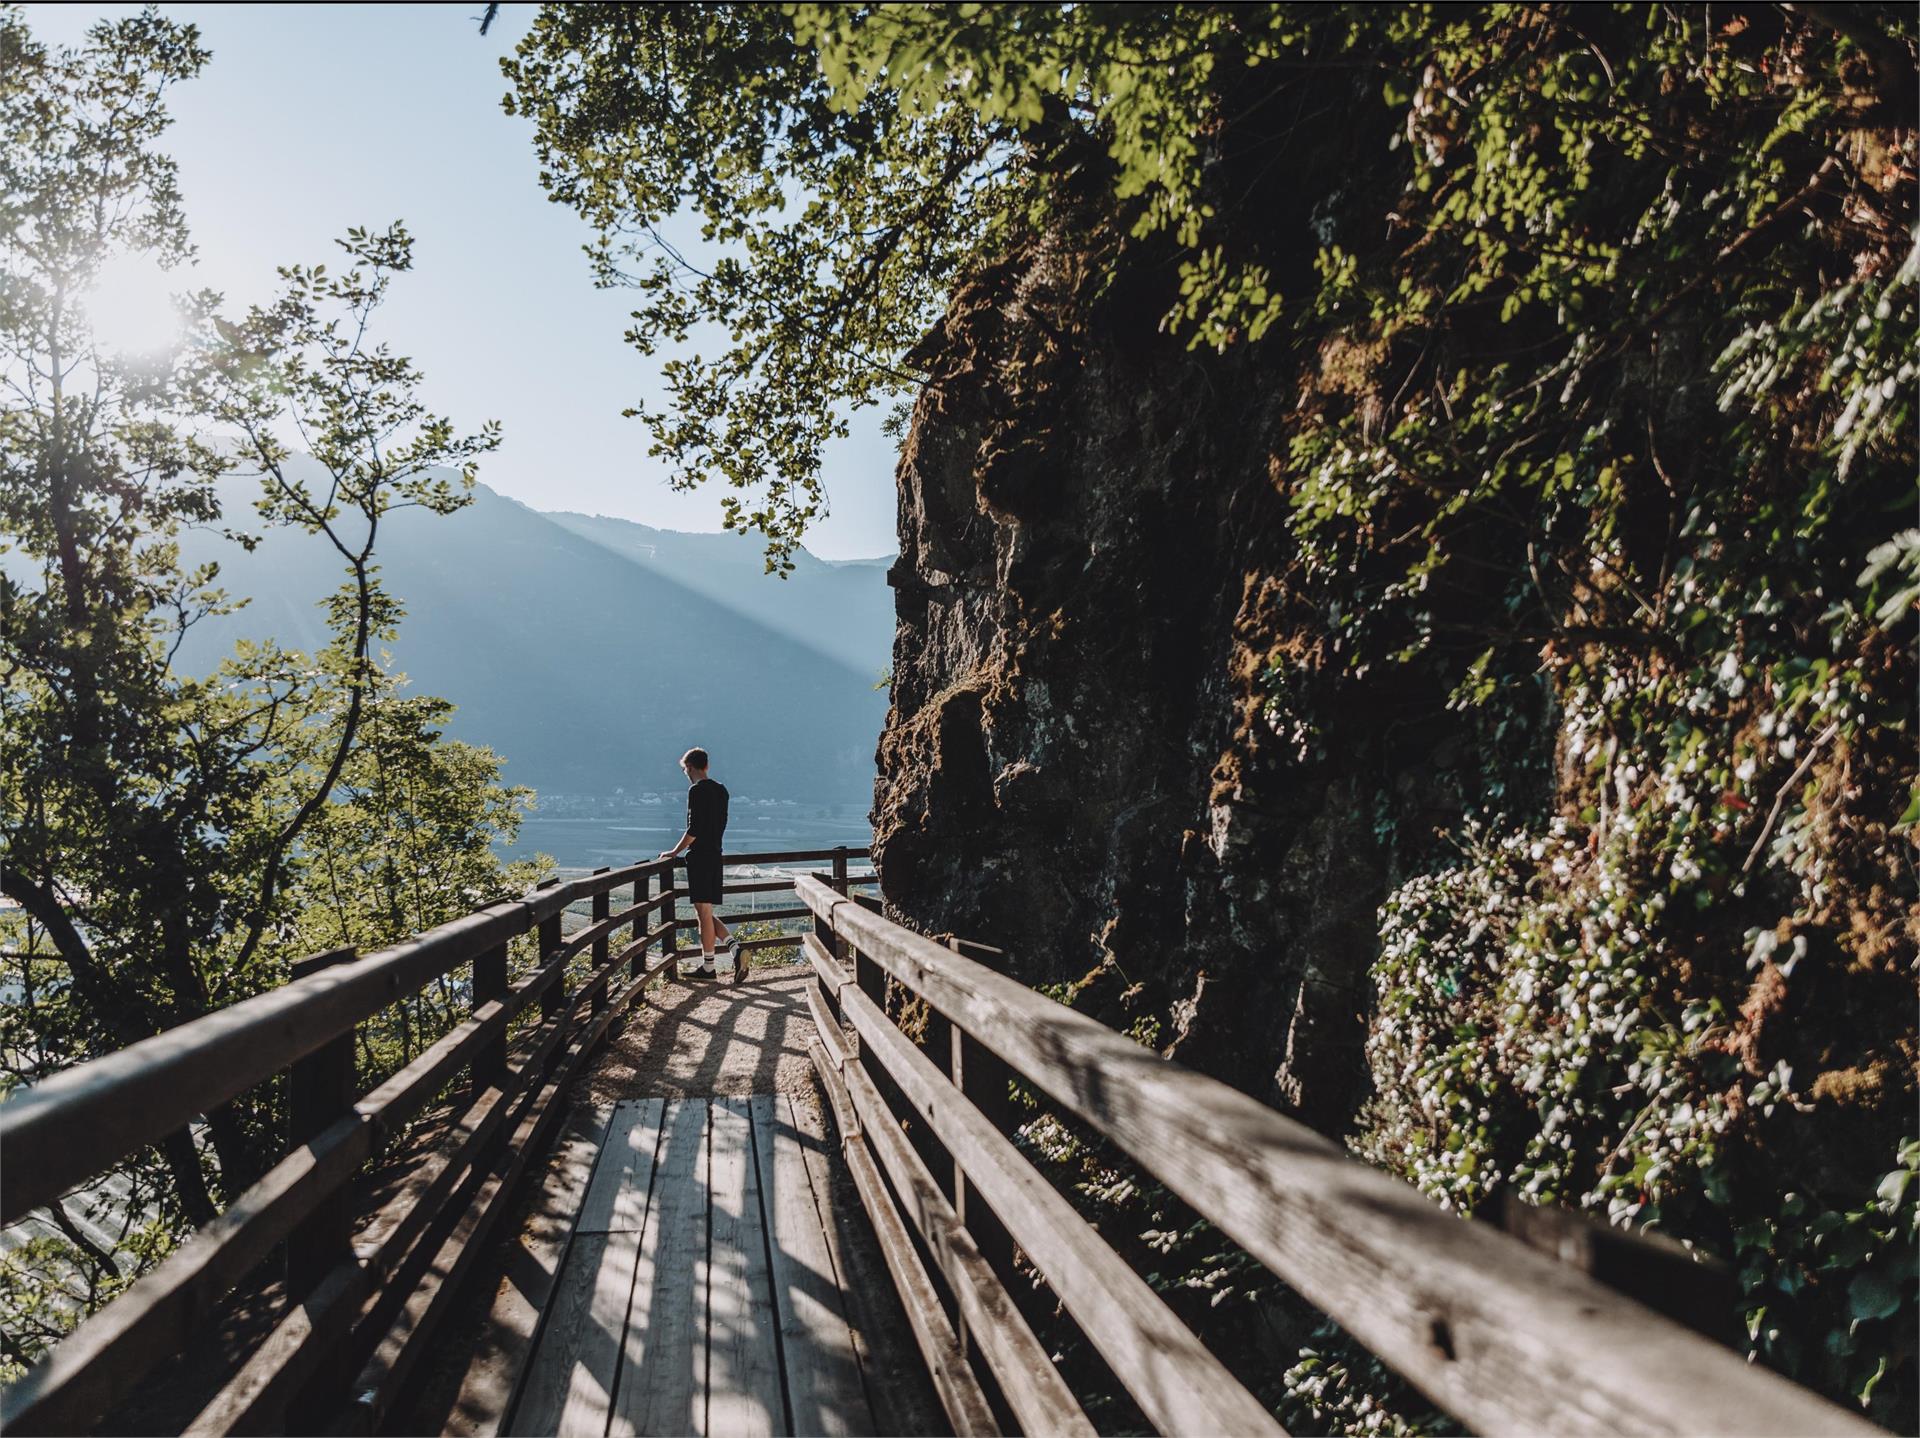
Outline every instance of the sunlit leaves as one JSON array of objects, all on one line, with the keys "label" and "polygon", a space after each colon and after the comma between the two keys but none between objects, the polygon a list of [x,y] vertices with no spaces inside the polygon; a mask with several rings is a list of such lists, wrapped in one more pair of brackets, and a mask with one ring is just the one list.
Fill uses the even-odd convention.
[{"label": "sunlit leaves", "polygon": [[[376,312],[410,257],[404,229],[349,232],[347,268],[289,267],[280,300],[230,323],[211,292],[185,295],[181,343],[131,361],[93,342],[83,296],[103,262],[119,256],[173,264],[191,253],[172,162],[162,150],[168,89],[206,63],[195,31],[150,11],[94,25],[82,46],[52,52],[32,43],[18,10],[0,9],[0,757],[0,883],[12,904],[0,917],[0,1089],[34,1080],[283,982],[312,916],[332,911],[341,930],[378,940],[433,909],[418,895],[401,909],[315,870],[320,836],[356,844],[356,863],[410,853],[387,838],[399,828],[433,852],[386,865],[415,882],[446,881],[446,905],[503,880],[488,843],[514,823],[521,797],[499,788],[497,760],[440,744],[436,702],[398,698],[377,652],[402,610],[377,584],[372,553],[381,518],[408,504],[444,512],[463,504],[472,461],[496,442],[491,426],[467,437],[417,402],[415,368],[378,342]],[[193,1138],[129,1156],[106,1195],[73,1195],[76,1214],[98,1201],[113,1254],[71,1238],[38,1238],[0,1264],[7,1364],[21,1364],[136,1277],[262,1172],[284,1141],[277,1089],[269,1085],[205,1115]],[[312,655],[243,642],[209,675],[182,674],[172,664],[183,637],[206,617],[232,609],[213,563],[182,569],[177,534],[187,525],[226,530],[229,522],[297,528],[337,552],[345,585],[324,603],[332,640]],[[376,826],[350,790],[385,759]],[[256,513],[226,512],[250,474],[262,485]],[[364,721],[388,742],[376,757],[359,732]]]}]

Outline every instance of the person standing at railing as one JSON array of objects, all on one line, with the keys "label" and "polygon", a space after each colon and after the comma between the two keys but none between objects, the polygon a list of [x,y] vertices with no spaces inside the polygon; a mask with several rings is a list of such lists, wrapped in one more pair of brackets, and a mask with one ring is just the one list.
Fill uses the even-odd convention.
[{"label": "person standing at railing", "polygon": [[[708,775],[710,759],[705,749],[695,747],[685,753],[679,763],[689,782],[686,831],[677,843],[658,857],[671,858],[687,853],[687,891],[698,915],[702,957],[697,972],[709,977],[736,969],[740,953],[730,931],[715,911],[723,896],[723,838],[727,821],[729,796],[726,788]],[[716,947],[721,944],[727,945],[716,967]]]}]

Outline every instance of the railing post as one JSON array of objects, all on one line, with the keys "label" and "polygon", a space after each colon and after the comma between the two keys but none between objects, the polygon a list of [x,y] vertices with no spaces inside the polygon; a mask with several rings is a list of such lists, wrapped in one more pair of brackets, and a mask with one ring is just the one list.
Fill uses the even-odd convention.
[{"label": "railing post", "polygon": [[[651,879],[649,875],[644,874],[633,883],[632,905],[637,908],[644,906],[648,898]],[[638,945],[652,926],[652,915],[643,913],[629,931],[629,943]],[[635,947],[629,963],[628,975],[630,979],[639,977],[646,965],[646,946]]]},{"label": "railing post", "polygon": [[828,918],[816,913],[813,917],[813,933],[821,945],[838,961],[844,962],[845,957],[837,934]]},{"label": "railing post", "polygon": [[[666,926],[664,945],[665,967],[670,971],[675,968],[679,951],[676,908],[675,898],[667,897],[662,906],[661,924]],[[674,885],[674,872],[677,861],[668,860],[662,872],[662,893],[670,895]]]},{"label": "railing post", "polygon": [[843,845],[836,847],[832,861],[833,887],[842,897],[846,897],[848,893],[848,847]]},{"label": "railing post", "polygon": [[[950,1074],[965,1098],[1003,1134],[1011,1134],[1010,1069],[1006,1063],[956,1025],[951,1025]],[[972,1194],[963,1170],[955,1165],[953,1202],[957,1216],[974,1239],[978,1249],[1010,1292],[1020,1292],[1014,1281],[1012,1238],[992,1210]],[[1005,951],[957,939],[949,939],[949,947],[959,954],[1000,972],[1005,967]]]},{"label": "railing post", "polygon": [[[556,913],[539,921],[537,932],[538,957],[537,967],[545,968],[561,945],[562,929],[561,913]],[[543,1020],[550,1019],[558,1009],[565,990],[565,975],[563,974],[543,988],[541,996],[541,1012]],[[538,886],[539,890],[551,888],[560,881],[556,878],[544,881]]]},{"label": "railing post", "polygon": [[[929,1060],[958,1087],[961,1072],[959,1047],[956,1041],[959,1029],[929,1004],[926,1014],[922,1048]],[[914,1126],[916,1136],[924,1135],[924,1142],[918,1146],[930,1169],[950,1203],[957,1205],[964,1178],[962,1170],[945,1146],[923,1123]],[[960,1325],[964,1340],[964,1321]]]},{"label": "railing post", "polygon": [[[493,1001],[505,998],[508,990],[509,946],[504,941],[474,958],[471,1005],[475,1011]],[[471,1071],[475,1093],[502,1081],[507,1069],[508,1041],[504,1025],[499,1035],[476,1052]]]},{"label": "railing post", "polygon": [[[290,1066],[288,1090],[288,1139],[290,1151],[309,1142],[350,1111],[358,1096],[355,1066],[355,1029],[351,1028]],[[352,1257],[352,1186],[344,1184],[327,1197],[287,1236],[285,1271],[288,1292],[297,1299],[308,1293],[332,1268]],[[355,949],[348,946],[294,963],[291,973],[295,980],[355,958]]]},{"label": "railing post", "polygon": [[[591,918],[595,924],[611,917],[610,893],[604,889],[593,895]],[[593,1012],[598,1014],[608,1006],[611,976],[602,975],[597,978],[592,1003]],[[603,934],[592,943],[592,965],[596,974],[605,967],[609,958],[610,950],[608,937]],[[603,866],[594,872],[601,875],[608,871],[607,866]]]}]

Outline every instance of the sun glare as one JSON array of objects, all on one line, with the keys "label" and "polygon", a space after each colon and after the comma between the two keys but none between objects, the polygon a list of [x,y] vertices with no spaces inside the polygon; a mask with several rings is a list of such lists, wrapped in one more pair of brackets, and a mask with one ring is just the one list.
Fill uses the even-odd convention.
[{"label": "sun glare", "polygon": [[179,281],[144,255],[122,255],[111,256],[101,267],[85,304],[96,341],[103,351],[131,356],[151,355],[168,349],[181,337],[183,321],[171,295]]}]

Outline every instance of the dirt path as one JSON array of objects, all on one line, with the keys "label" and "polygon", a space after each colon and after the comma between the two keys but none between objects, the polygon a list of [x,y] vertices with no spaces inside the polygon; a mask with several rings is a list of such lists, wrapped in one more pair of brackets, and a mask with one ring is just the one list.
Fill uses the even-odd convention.
[{"label": "dirt path", "polygon": [[752,969],[736,987],[711,980],[668,978],[633,1007],[623,1032],[613,1040],[575,1091],[575,1102],[610,1102],[642,1095],[668,1097],[813,1092],[812,1072],[805,1045],[813,1029],[805,998],[805,967]]}]

